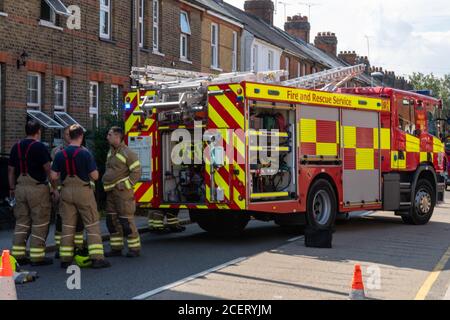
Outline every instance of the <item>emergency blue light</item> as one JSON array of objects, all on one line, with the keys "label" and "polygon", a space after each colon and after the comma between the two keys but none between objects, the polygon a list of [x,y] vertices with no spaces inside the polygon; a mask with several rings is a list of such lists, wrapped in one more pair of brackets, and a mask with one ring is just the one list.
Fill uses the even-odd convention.
[{"label": "emergency blue light", "polygon": [[125,103],[125,110],[127,110],[131,109],[131,103]]}]

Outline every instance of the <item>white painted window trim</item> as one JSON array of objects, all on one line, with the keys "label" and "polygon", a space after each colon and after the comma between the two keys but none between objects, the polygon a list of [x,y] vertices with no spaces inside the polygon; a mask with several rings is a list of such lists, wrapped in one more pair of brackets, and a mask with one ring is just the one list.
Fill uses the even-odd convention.
[{"label": "white painted window trim", "polygon": [[259,46],[258,44],[254,44],[252,47],[252,65],[251,67],[254,72],[260,71],[259,70],[259,65],[258,61],[259,57]]},{"label": "white painted window trim", "polygon": [[[111,39],[111,25],[112,19],[111,14],[112,10],[111,9],[112,3],[111,1],[113,0],[109,0],[108,5],[106,5],[102,4],[102,0],[100,0],[100,8],[99,15],[100,19],[99,22],[99,27],[100,37],[104,39]],[[108,21],[107,19],[108,24],[108,28],[107,33],[103,33],[101,22],[101,16],[102,12],[107,12],[108,14]]]},{"label": "white painted window trim", "polygon": [[[184,33],[181,33],[180,36],[180,60],[188,60],[188,35]],[[183,38],[185,41],[185,52],[183,52]]]},{"label": "white painted window trim", "polygon": [[238,67],[238,35],[236,31],[233,31],[232,42],[233,40],[232,47],[232,71],[235,72],[237,71]]},{"label": "white painted window trim", "polygon": [[[99,84],[100,83],[91,81],[89,84],[89,114],[92,115],[97,115],[97,120],[98,122],[99,106]],[[96,86],[96,108],[93,108],[92,105],[93,94],[92,87],[95,86]]]},{"label": "white painted window trim", "polygon": [[301,63],[299,62],[297,62],[297,78],[300,77],[301,77]]},{"label": "white painted window trim", "polygon": [[[66,112],[67,108],[67,78],[58,76],[56,77],[55,78],[55,85],[54,89],[55,101],[54,109],[58,111],[62,111]],[[58,105],[56,105],[56,81],[60,81],[62,80],[63,82],[63,104],[62,106]]]},{"label": "white painted window trim", "polygon": [[[186,33],[187,32],[181,32],[185,34],[191,35],[192,32],[189,18],[189,15],[187,11],[181,10],[180,13],[180,19],[182,14],[183,16],[183,13],[186,17],[187,23],[188,23],[188,27],[190,32]],[[180,28],[181,30],[181,26],[180,24]]]},{"label": "white painted window trim", "polygon": [[[219,28],[218,24],[214,23],[211,23],[211,68],[217,70],[215,69],[219,69]],[[216,43],[212,43],[214,38],[215,38]],[[215,52],[215,55],[212,53]],[[215,57],[215,60],[212,58]],[[212,36],[215,35],[215,37]]]},{"label": "white painted window trim", "polygon": [[8,14],[4,12],[1,12],[0,10],[0,17],[8,17]]},{"label": "white painted window trim", "polygon": [[60,31],[61,31],[65,30],[61,27],[56,26],[55,24],[49,21],[45,20],[40,19],[42,20],[39,21],[39,25],[45,27],[53,29]]},{"label": "white painted window trim", "polygon": [[144,0],[140,0],[139,17],[139,44],[140,48],[143,48],[144,47],[144,43],[145,33],[144,35],[145,29],[144,21],[145,7],[145,2]]},{"label": "white painted window trim", "polygon": [[116,109],[111,110],[111,114],[115,116],[117,116],[119,111],[120,101],[120,89],[119,85],[111,85],[111,106],[113,102],[113,96],[114,90],[117,90],[117,105],[113,107]]},{"label": "white painted window trim", "polygon": [[[153,0],[152,5],[152,41],[153,53],[158,54],[156,53],[160,53],[159,32],[159,27],[160,17],[159,10],[160,12],[159,4],[159,0]],[[156,9],[155,11],[155,7],[156,5]],[[156,33],[155,31],[156,28]]]},{"label": "white painted window trim", "polygon": [[274,51],[269,49],[268,52],[268,70],[273,70],[274,68]]},{"label": "white painted window trim", "polygon": [[[38,108],[40,109],[41,108],[42,100],[42,91],[41,93],[42,87],[42,76],[40,73],[34,72],[29,72],[27,75],[27,107]],[[28,76],[37,76],[38,79],[37,84],[37,103],[29,102],[28,101]]]},{"label": "white painted window trim", "polygon": [[285,57],[285,68],[287,73],[288,79],[290,75],[290,59],[289,57]]}]

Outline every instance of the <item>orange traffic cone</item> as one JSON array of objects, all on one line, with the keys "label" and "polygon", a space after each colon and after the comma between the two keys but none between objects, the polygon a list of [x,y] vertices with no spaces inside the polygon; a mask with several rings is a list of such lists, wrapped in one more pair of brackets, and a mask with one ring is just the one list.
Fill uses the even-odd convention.
[{"label": "orange traffic cone", "polygon": [[10,255],[9,250],[4,250],[1,258],[2,262],[2,266],[0,270],[0,300],[17,300],[17,296],[15,284],[14,277],[13,269],[10,260]]},{"label": "orange traffic cone", "polygon": [[351,291],[349,297],[350,300],[365,300],[364,284],[363,283],[361,267],[360,265],[355,265],[354,273],[353,278]]}]

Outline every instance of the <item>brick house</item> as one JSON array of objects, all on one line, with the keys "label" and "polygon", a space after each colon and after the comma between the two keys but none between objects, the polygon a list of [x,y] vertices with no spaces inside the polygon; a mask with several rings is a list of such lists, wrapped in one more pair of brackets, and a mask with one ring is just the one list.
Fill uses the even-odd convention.
[{"label": "brick house", "polygon": [[[61,131],[51,129],[66,123],[54,115],[56,111],[70,116],[88,130],[102,125],[102,115],[111,112],[112,107],[118,105],[124,90],[129,90],[131,84],[129,76],[131,67],[150,65],[209,72],[221,70],[225,72],[239,69],[240,23],[215,11],[206,0],[189,1],[181,0],[137,0],[129,1],[107,0],[0,0],[0,153],[7,153],[12,145],[23,136],[23,125],[27,117],[36,116],[48,124],[43,140],[51,146]],[[212,70],[211,31],[213,24],[218,26],[216,70]],[[81,27],[73,29],[74,21],[70,16],[72,5],[79,6]]]}]

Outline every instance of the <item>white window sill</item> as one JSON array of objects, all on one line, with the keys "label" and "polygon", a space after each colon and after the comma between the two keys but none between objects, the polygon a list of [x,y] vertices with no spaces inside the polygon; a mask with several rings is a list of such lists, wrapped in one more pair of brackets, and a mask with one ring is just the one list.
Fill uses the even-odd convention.
[{"label": "white window sill", "polygon": [[98,115],[98,109],[96,108],[89,108],[89,114],[94,115]]},{"label": "white window sill", "polygon": [[57,30],[62,31],[63,31],[63,28],[59,27],[55,25],[51,22],[44,20],[40,20],[39,23],[40,26],[42,26]]},{"label": "white window sill", "polygon": [[179,61],[185,63],[189,64],[193,64],[193,62],[189,60],[182,58],[181,57]]},{"label": "white window sill", "polygon": [[165,54],[162,53],[158,51],[153,50],[152,53],[159,56],[164,57],[165,57]]},{"label": "white window sill", "polygon": [[62,106],[54,106],[54,111],[66,112],[66,107]]},{"label": "white window sill", "polygon": [[0,12],[0,17],[8,17],[8,14],[4,12]]},{"label": "white window sill", "polygon": [[107,35],[101,35],[98,37],[102,40],[107,41],[112,41],[111,36]]},{"label": "white window sill", "polygon": [[223,72],[223,69],[217,67],[211,66],[210,68],[215,71]]}]

